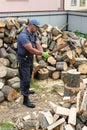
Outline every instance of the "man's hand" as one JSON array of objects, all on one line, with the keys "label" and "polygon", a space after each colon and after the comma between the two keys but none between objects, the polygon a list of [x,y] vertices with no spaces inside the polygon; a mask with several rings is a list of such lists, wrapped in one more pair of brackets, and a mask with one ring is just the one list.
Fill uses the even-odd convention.
[{"label": "man's hand", "polygon": [[48,52],[44,52],[43,51],[42,56],[46,59],[50,56]]}]

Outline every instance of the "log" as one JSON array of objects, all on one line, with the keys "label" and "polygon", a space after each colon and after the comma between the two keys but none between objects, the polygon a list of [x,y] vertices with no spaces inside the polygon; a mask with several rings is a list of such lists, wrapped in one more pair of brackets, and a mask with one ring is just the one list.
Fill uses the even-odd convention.
[{"label": "log", "polygon": [[4,96],[3,92],[0,91],[0,103],[4,101]]},{"label": "log", "polygon": [[2,78],[6,76],[7,72],[7,70],[5,66],[0,66],[0,78]]},{"label": "log", "polygon": [[48,63],[42,59],[41,60],[40,59],[38,63],[41,68],[44,68],[48,66]]},{"label": "log", "polygon": [[13,84],[19,82],[20,82],[20,81],[19,77],[15,76],[17,77],[14,77],[10,79],[7,80],[7,85],[11,86],[11,88]]},{"label": "log", "polygon": [[56,65],[56,61],[54,57],[52,56],[50,56],[47,60],[47,61],[50,65],[55,66]]},{"label": "log", "polygon": [[43,51],[47,52],[45,51],[47,51],[47,47],[48,47],[47,43],[43,43],[42,45]]},{"label": "log", "polygon": [[12,78],[19,75],[18,70],[19,69],[13,69],[8,67],[6,68],[7,70],[6,78]]},{"label": "log", "polygon": [[61,30],[59,29],[57,28],[59,27],[53,27],[51,30],[52,35],[54,36],[58,36],[59,34],[63,34]]},{"label": "log", "polygon": [[18,18],[17,20],[19,24],[20,22],[21,26],[23,24],[28,24],[29,20],[28,18]]},{"label": "log", "polygon": [[51,107],[56,114],[69,116],[70,109],[62,107],[63,106],[56,105],[52,102],[49,102],[50,107]]},{"label": "log", "polygon": [[56,69],[59,71],[66,71],[67,70],[67,66],[68,67],[66,62],[57,62],[56,65]]},{"label": "log", "polygon": [[77,93],[80,89],[80,72],[79,72],[74,69],[70,69],[72,70],[67,71],[67,82],[64,88],[64,95],[67,96],[72,96]]},{"label": "log", "polygon": [[53,117],[50,111],[44,112],[42,111],[41,113],[44,115],[48,123],[48,124],[52,124],[53,122]]},{"label": "log", "polygon": [[6,48],[0,48],[0,57],[4,58],[8,56],[8,54],[5,49]]},{"label": "log", "polygon": [[4,40],[0,39],[0,49],[3,45],[3,41]]},{"label": "log", "polygon": [[47,66],[47,68],[49,71],[49,77],[53,78],[52,77],[52,73],[57,70],[56,69],[56,68],[52,66]]},{"label": "log", "polygon": [[54,42],[56,41],[51,41],[49,48],[50,51],[52,51],[56,43]]},{"label": "log", "polygon": [[15,89],[12,88],[7,85],[5,85],[2,89],[1,91],[3,92],[6,99],[6,100],[11,101],[15,100],[18,96],[18,95]]},{"label": "log", "polygon": [[87,130],[87,126],[85,126],[81,129],[83,130]]},{"label": "log", "polygon": [[0,66],[0,78],[6,77],[7,78],[12,78],[16,76],[18,76],[18,69],[13,69],[8,67],[2,66]]},{"label": "log", "polygon": [[21,28],[20,27],[20,24],[19,23],[16,19],[13,19],[10,21],[14,24],[17,29]]},{"label": "log", "polygon": [[25,27],[26,29],[26,24],[24,24],[16,31],[18,35]]},{"label": "log", "polygon": [[72,87],[76,87],[74,88],[79,87],[80,87],[80,72],[79,72],[74,69],[67,71],[67,86]]},{"label": "log", "polygon": [[7,57],[11,63],[15,63],[13,62],[17,61],[17,56],[15,54],[11,53],[9,53]]},{"label": "log", "polygon": [[48,40],[48,37],[44,36],[42,36],[41,40],[41,44],[46,44]]},{"label": "log", "polygon": [[52,130],[56,127],[60,125],[66,121],[64,120],[66,119],[62,118],[57,121],[53,123],[47,127],[47,130]]},{"label": "log", "polygon": [[8,37],[12,42],[15,42],[16,36],[16,29],[17,28],[13,27]]},{"label": "log", "polygon": [[11,30],[14,26],[14,25],[10,20],[6,19],[5,22],[8,29],[9,30]]},{"label": "log", "polygon": [[84,63],[78,66],[78,71],[82,74],[87,74],[87,63]]},{"label": "log", "polygon": [[0,21],[0,28],[3,27],[7,26],[6,25],[4,21]]},{"label": "log", "polygon": [[10,61],[8,59],[4,58],[0,58],[0,64],[2,64],[2,66],[10,66]]},{"label": "log", "polygon": [[60,72],[56,71],[52,73],[52,79],[57,80],[60,76]]},{"label": "log", "polygon": [[16,55],[16,51],[14,50],[10,47],[9,46],[6,50],[7,52],[12,53]]},{"label": "log", "polygon": [[67,130],[75,130],[75,129],[72,125],[68,124],[66,125],[65,125],[64,129]]},{"label": "log", "polygon": [[49,124],[48,123],[44,115],[42,114],[40,114],[39,117],[40,126],[42,130],[45,130]]},{"label": "log", "polygon": [[74,107],[73,106],[70,110],[69,118],[68,119],[68,123],[75,126],[76,124],[76,108]]},{"label": "log", "polygon": [[61,76],[60,76],[64,83],[65,85],[67,82],[67,71],[61,71]]},{"label": "log", "polygon": [[80,111],[87,111],[87,89],[84,93],[84,94],[81,106]]}]

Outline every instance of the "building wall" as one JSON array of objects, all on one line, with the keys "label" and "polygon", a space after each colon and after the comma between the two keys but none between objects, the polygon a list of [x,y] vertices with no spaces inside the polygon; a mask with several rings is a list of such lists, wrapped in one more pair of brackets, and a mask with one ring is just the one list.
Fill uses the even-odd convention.
[{"label": "building wall", "polygon": [[74,6],[71,5],[71,0],[65,0],[64,7],[65,10],[85,10],[86,9],[87,11],[87,0],[86,1],[86,2],[85,6],[80,6],[80,0],[77,0],[77,5],[76,6],[72,5]]},{"label": "building wall", "polygon": [[62,11],[63,7],[63,0],[0,0],[0,12],[18,12],[23,11],[21,12],[26,11],[49,11],[52,10],[50,11],[55,10],[60,10],[61,9]]}]

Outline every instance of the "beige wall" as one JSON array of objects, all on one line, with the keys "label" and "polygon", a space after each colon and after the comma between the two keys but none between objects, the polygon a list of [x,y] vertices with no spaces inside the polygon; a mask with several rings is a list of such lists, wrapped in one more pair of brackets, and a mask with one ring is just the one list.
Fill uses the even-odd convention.
[{"label": "beige wall", "polygon": [[75,6],[71,6],[71,0],[65,0],[65,10],[85,10],[86,9],[87,11],[87,0],[86,1],[86,6],[84,7],[85,6],[81,7],[80,4],[80,0],[77,0],[77,5]]},{"label": "beige wall", "polygon": [[59,3],[63,0],[0,0],[0,12],[13,12],[28,11],[45,11],[54,10],[58,10],[58,9],[61,4]]}]

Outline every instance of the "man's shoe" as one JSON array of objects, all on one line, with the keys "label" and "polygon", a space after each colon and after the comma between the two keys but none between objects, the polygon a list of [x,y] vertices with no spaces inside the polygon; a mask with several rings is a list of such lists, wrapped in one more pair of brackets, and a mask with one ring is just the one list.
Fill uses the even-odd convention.
[{"label": "man's shoe", "polygon": [[22,103],[28,107],[33,108],[35,108],[35,105],[31,102],[27,101],[29,102],[24,102]]},{"label": "man's shoe", "polygon": [[28,97],[29,96],[24,96],[24,99],[23,104],[27,106],[27,107],[34,108],[35,108],[35,106],[30,100]]},{"label": "man's shoe", "polygon": [[29,94],[35,94],[35,91],[33,90],[29,90]]}]

